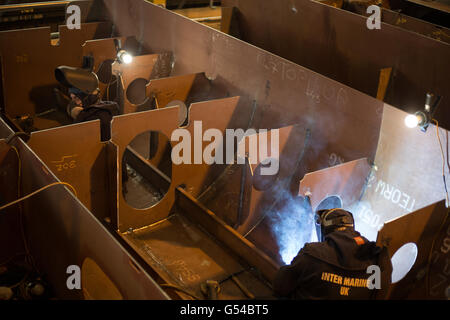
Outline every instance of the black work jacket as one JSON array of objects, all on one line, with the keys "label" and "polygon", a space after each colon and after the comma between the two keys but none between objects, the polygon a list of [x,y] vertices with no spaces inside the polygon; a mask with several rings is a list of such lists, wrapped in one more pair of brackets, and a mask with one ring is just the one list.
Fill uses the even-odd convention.
[{"label": "black work jacket", "polygon": [[112,117],[118,114],[119,108],[117,102],[105,101],[99,101],[99,102],[84,108],[79,114],[75,120],[75,123],[83,122],[88,121],[99,119],[101,128],[101,141],[108,141],[111,137],[111,124]]},{"label": "black work jacket", "polygon": [[[369,241],[354,230],[334,231],[327,235],[324,242],[306,244],[290,264],[280,268],[273,283],[275,294],[280,298],[303,299],[384,299],[391,283],[392,265],[386,249],[377,247],[374,242]],[[367,280],[373,273],[367,273],[367,266],[378,265],[381,270],[381,289],[368,289]]]}]

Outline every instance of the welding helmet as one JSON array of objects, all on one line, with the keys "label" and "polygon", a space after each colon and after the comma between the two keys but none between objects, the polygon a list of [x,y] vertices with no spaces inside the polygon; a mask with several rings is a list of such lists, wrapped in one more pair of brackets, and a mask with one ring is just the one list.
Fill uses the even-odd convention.
[{"label": "welding helmet", "polygon": [[99,81],[97,75],[88,69],[70,67],[66,66],[60,66],[55,69],[55,76],[56,80],[64,86],[68,88],[75,88],[79,90],[87,95],[94,93],[98,89],[99,85]]},{"label": "welding helmet", "polygon": [[70,94],[73,94],[81,100],[85,99],[88,95],[86,93],[79,89],[74,87],[70,87],[68,90],[69,95]]},{"label": "welding helmet", "polygon": [[339,228],[354,228],[354,219],[352,213],[343,209],[339,208],[333,208],[335,209],[319,210],[316,213],[316,228],[319,241],[323,241],[326,235],[334,231]]}]

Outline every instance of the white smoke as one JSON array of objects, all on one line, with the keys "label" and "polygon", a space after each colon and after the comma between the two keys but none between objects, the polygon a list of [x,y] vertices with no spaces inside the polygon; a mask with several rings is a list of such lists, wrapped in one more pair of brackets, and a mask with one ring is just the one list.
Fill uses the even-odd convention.
[{"label": "white smoke", "polygon": [[[269,213],[269,217],[271,220],[271,227],[279,248],[279,253],[282,259],[285,264],[290,264],[293,259],[303,247],[306,243],[318,241],[315,227],[314,215],[306,205],[305,207],[300,199],[284,195],[284,204],[282,208]],[[359,232],[370,241],[376,241],[378,231],[382,224],[379,217],[371,209],[370,203],[366,202],[359,202],[345,209],[349,211],[354,215],[355,223],[355,230]]]},{"label": "white smoke", "polygon": [[285,264],[289,264],[298,253],[305,243],[317,241],[317,236],[315,230],[314,215],[305,207],[304,207],[301,200],[289,197],[284,203],[285,203],[282,209],[277,210],[269,214],[272,229],[279,247],[279,252],[282,259]]},{"label": "white smoke", "polygon": [[376,241],[377,235],[379,230],[382,226],[384,221],[381,221],[380,215],[374,212],[370,203],[366,201],[362,201],[356,203],[349,207],[345,209],[353,214],[355,222],[355,230],[359,232],[370,241]]}]

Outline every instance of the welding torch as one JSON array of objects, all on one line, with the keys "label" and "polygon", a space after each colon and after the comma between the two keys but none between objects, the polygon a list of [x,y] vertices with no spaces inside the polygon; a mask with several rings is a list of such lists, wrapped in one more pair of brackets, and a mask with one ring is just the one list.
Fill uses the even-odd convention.
[{"label": "welding torch", "polygon": [[308,190],[307,192],[306,190],[304,197],[305,207],[306,209],[310,214],[313,219],[315,227],[317,237],[318,241],[320,241],[319,236],[321,234],[320,225],[317,225],[316,221],[315,223],[315,214],[313,210],[312,205],[311,199],[312,193]]}]

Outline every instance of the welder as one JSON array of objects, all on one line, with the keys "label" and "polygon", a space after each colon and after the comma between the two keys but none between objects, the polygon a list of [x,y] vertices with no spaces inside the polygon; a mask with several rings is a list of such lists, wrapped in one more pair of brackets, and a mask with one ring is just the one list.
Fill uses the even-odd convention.
[{"label": "welder", "polygon": [[60,84],[67,88],[70,97],[70,101],[66,109],[67,114],[77,123],[99,119],[101,128],[101,140],[106,141],[110,139],[110,123],[113,117],[119,113],[119,108],[117,102],[107,101],[102,101],[100,98],[99,81],[97,75],[88,69],[82,68],[76,68],[65,66],[61,66],[55,69],[55,77]]},{"label": "welder", "polygon": [[[308,243],[303,247],[289,265],[282,266],[276,275],[273,285],[274,291],[277,297],[287,299],[385,299],[391,282],[392,266],[386,247],[380,248],[373,242],[369,241],[354,229],[354,219],[351,212],[338,208],[316,211],[316,224],[318,236],[320,242]],[[371,282],[373,275],[379,276],[378,285]],[[379,275],[376,271],[368,272],[375,269],[371,266],[379,267]]]}]

